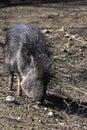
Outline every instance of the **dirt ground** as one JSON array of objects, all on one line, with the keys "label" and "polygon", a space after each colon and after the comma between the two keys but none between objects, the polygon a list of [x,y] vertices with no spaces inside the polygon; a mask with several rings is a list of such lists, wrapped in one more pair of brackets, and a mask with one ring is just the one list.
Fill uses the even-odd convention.
[{"label": "dirt ground", "polygon": [[14,91],[10,93],[17,99],[15,103],[9,103],[5,101],[6,97],[10,94],[8,87],[8,76],[5,72],[5,68],[3,66],[3,51],[0,47],[0,130],[87,130],[87,0],[82,1],[69,2],[47,3],[42,4],[36,3],[23,5],[23,4],[7,6],[6,7],[2,6],[0,8],[0,42],[5,42],[5,37],[6,29],[16,22],[21,21],[29,23],[32,23],[40,28],[45,34],[48,39],[50,46],[51,51],[52,49],[53,55],[53,60],[56,67],[56,74],[54,79],[50,83],[48,87],[47,94],[43,105],[38,105],[24,95],[18,99],[16,89],[17,84],[16,77],[15,78]]}]

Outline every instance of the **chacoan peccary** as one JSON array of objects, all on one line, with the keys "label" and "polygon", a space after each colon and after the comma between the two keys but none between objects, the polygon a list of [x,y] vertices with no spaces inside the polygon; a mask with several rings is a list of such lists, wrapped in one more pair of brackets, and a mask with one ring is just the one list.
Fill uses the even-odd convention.
[{"label": "chacoan peccary", "polygon": [[20,22],[19,22],[15,24],[8,29],[6,35],[6,40],[4,48],[4,54],[5,64],[7,68],[10,73],[10,76],[9,81],[10,79],[9,86],[11,91],[12,89],[13,83],[14,73],[16,73],[18,78],[18,87],[17,89],[18,95],[22,95],[22,91],[24,91],[27,96],[30,97],[30,96],[37,102],[42,102],[44,101],[45,93],[46,95],[47,86],[51,78],[53,77],[54,73],[54,68],[52,62],[51,54],[48,48],[47,41],[43,33],[36,27],[34,25]]}]

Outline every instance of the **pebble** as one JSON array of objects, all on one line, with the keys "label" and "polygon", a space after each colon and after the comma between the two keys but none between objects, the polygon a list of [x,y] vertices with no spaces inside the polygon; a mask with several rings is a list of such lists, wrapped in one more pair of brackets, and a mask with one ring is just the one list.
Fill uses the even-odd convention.
[{"label": "pebble", "polygon": [[60,121],[57,119],[56,119],[55,118],[56,122]]},{"label": "pebble", "polygon": [[53,112],[51,110],[47,115],[51,117],[52,115],[53,117]]},{"label": "pebble", "polygon": [[17,121],[20,121],[21,119],[21,117],[17,117]]},{"label": "pebble", "polygon": [[64,123],[60,122],[62,123],[59,123],[60,126],[64,126]]},{"label": "pebble", "polygon": [[47,34],[45,33],[49,33],[51,32],[47,29],[43,29],[42,32],[42,33]]},{"label": "pebble", "polygon": [[15,101],[15,97],[10,95],[6,97],[6,101],[9,102],[14,102]]},{"label": "pebble", "polygon": [[39,123],[43,123],[43,121],[42,120],[38,120]]},{"label": "pebble", "polygon": [[47,109],[45,106],[44,110],[46,111]]}]

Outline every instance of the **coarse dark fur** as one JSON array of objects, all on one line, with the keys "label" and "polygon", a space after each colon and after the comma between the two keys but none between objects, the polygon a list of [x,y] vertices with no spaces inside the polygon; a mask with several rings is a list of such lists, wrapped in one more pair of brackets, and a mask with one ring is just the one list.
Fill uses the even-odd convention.
[{"label": "coarse dark fur", "polygon": [[51,54],[48,48],[46,39],[39,29],[33,25],[19,22],[19,23],[14,24],[12,27],[7,30],[5,48],[4,46],[4,51],[5,63],[11,75],[12,75],[10,79],[10,90],[11,88],[12,90],[14,73],[17,73],[19,81],[18,84],[18,92],[20,96],[21,94],[22,89],[28,96],[31,94],[34,99],[34,100],[42,102],[44,99],[45,94],[46,92],[47,86],[49,82],[53,75],[53,67],[52,63]]}]

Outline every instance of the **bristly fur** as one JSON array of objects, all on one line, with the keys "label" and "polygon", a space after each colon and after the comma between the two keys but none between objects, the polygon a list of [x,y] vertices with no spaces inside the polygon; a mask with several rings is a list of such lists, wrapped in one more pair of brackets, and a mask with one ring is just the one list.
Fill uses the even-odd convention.
[{"label": "bristly fur", "polygon": [[[11,27],[11,28],[7,30],[6,38],[6,42],[4,50],[5,56],[5,61],[8,67],[10,73],[13,72],[15,72],[22,77],[27,76],[30,70],[31,69],[33,73],[35,73],[44,86],[46,87],[49,81],[52,77],[54,74],[54,68],[52,62],[51,53],[47,44],[47,41],[45,37],[41,31],[38,28],[31,24],[21,23],[20,22],[15,24]],[[33,80],[37,81],[37,84],[40,84],[35,78],[33,74]],[[24,78],[27,79],[29,78]],[[32,77],[32,74],[31,75]]]}]

